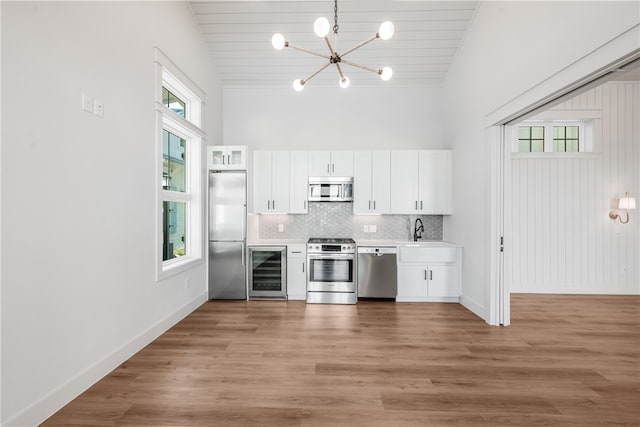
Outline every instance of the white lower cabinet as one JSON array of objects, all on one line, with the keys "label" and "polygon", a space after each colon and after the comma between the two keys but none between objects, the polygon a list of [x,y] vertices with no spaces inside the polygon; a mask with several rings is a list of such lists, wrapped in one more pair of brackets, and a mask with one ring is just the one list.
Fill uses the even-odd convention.
[{"label": "white lower cabinet", "polygon": [[306,300],[306,244],[294,244],[292,245],[287,245],[287,296],[288,300]]},{"label": "white lower cabinet", "polygon": [[454,262],[434,262],[426,258],[418,260],[413,257],[411,262],[402,262],[402,248],[400,248],[398,269],[397,301],[402,302],[459,302],[461,294],[461,248],[456,248]]}]

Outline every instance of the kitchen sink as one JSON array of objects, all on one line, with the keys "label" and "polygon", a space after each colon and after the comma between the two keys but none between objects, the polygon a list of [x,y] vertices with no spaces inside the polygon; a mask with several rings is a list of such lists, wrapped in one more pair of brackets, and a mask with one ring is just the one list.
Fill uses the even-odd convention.
[{"label": "kitchen sink", "polygon": [[421,242],[406,242],[398,244],[398,252],[399,262],[405,263],[412,262],[455,262],[457,254],[457,247],[447,242],[433,241],[425,241]]}]

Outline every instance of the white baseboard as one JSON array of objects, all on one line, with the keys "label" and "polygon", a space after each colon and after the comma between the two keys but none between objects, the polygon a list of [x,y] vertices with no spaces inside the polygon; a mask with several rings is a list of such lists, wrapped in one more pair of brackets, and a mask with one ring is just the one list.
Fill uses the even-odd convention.
[{"label": "white baseboard", "polygon": [[44,421],[65,405],[116,368],[121,364],[165,332],[208,300],[208,293],[204,292],[172,314],[163,319],[130,341],[106,356],[41,398],[1,425],[8,427],[25,427],[36,426]]},{"label": "white baseboard", "polygon": [[486,312],[486,310],[484,306],[464,296],[460,297],[460,304],[479,317],[484,320],[488,323]]},{"label": "white baseboard", "polygon": [[438,297],[416,296],[396,296],[396,302],[436,302],[457,303],[461,302],[459,297]]}]

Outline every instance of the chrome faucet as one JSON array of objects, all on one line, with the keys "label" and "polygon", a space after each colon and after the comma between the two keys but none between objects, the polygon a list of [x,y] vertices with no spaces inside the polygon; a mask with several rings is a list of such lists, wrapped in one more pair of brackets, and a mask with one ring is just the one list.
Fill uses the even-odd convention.
[{"label": "chrome faucet", "polygon": [[[417,241],[422,238],[422,232],[424,232],[424,228],[422,220],[420,218],[416,218],[416,220],[414,226],[414,233],[413,237],[414,241]],[[420,224],[418,227],[418,223]]]}]

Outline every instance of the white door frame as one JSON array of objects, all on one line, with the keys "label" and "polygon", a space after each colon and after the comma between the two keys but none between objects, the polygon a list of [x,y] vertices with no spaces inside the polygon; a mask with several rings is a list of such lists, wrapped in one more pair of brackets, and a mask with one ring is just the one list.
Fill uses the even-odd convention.
[{"label": "white door frame", "polygon": [[505,234],[505,230],[509,230],[509,218],[505,218],[505,208],[510,206],[510,179],[511,175],[510,158],[509,124],[548,108],[561,97],[580,89],[586,90],[596,84],[617,68],[640,57],[640,48],[637,43],[640,38],[640,23],[563,69],[485,116],[486,132],[485,137],[489,144],[490,156],[489,172],[491,198],[490,209],[490,282],[487,298],[489,302],[487,322],[491,325],[510,325],[510,286],[506,272],[510,271],[509,258],[504,252],[509,250],[509,236]]}]

